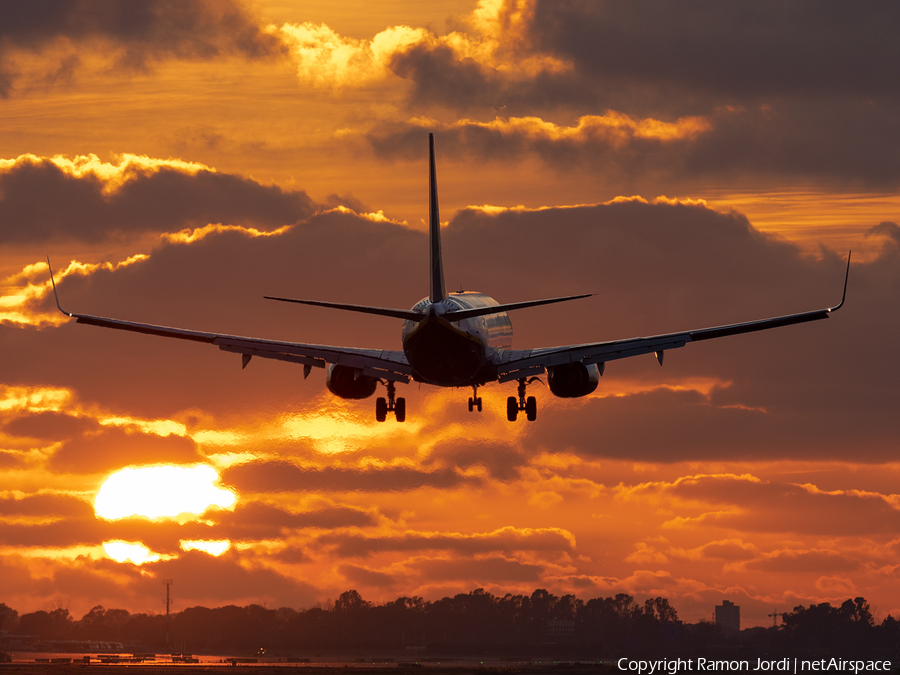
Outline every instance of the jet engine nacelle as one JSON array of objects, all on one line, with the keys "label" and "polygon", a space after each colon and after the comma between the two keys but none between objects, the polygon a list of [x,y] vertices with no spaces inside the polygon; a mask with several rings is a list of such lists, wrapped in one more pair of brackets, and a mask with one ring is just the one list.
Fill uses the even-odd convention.
[{"label": "jet engine nacelle", "polygon": [[330,364],[327,369],[326,386],[336,396],[347,399],[363,399],[372,396],[376,390],[378,379],[364,374],[360,369],[334,364]]},{"label": "jet engine nacelle", "polygon": [[596,390],[600,376],[600,370],[596,364],[586,365],[580,362],[575,362],[548,367],[548,382],[551,392],[558,397],[568,398],[581,397],[589,394]]}]

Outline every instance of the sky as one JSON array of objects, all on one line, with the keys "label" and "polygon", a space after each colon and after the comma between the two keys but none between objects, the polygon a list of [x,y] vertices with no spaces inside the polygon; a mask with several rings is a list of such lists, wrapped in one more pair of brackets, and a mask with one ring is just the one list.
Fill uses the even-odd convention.
[{"label": "sky", "polygon": [[[900,170],[899,7],[894,3],[784,2],[461,0],[387,3],[212,0],[43,0],[0,4],[0,601],[23,612],[63,606],[78,618],[96,604],[139,612],[164,612],[165,579],[172,579],[173,608],[253,603],[300,608],[326,603],[352,587],[374,603],[415,595],[431,600],[479,588],[501,595],[544,588],[557,595],[667,597],[685,622],[707,619],[724,598],[740,605],[743,626],[770,625],[770,612],[864,595],[879,619],[900,613],[899,415]],[[65,310],[230,334],[357,347],[400,349],[399,320],[265,301],[266,294],[407,309],[427,293],[427,133],[434,132],[447,287],[485,292],[502,303],[594,292],[587,300],[512,312],[515,348],[590,342],[706,327],[833,306],[839,302],[849,249],[853,250],[846,305],[826,321],[700,343],[667,353],[662,369],[652,355],[610,363],[593,395],[557,400],[542,383],[528,387],[540,402],[537,422],[507,422],[503,409],[515,383],[483,387],[484,412],[467,412],[468,390],[402,384],[408,421],[376,423],[373,400],[342,401],[295,364],[255,360],[242,370],[239,357],[205,345],[77,325],[55,309],[46,260],[49,255]]]}]

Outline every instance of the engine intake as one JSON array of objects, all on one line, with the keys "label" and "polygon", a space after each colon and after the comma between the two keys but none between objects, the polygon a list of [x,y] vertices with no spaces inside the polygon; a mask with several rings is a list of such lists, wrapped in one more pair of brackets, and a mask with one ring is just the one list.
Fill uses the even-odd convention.
[{"label": "engine intake", "polygon": [[363,399],[372,396],[376,390],[378,379],[364,374],[360,369],[334,364],[327,366],[326,386],[334,395],[347,399]]},{"label": "engine intake", "polygon": [[600,371],[596,364],[586,365],[580,362],[574,362],[548,367],[548,382],[551,392],[558,397],[567,398],[582,397],[595,391],[599,383]]}]

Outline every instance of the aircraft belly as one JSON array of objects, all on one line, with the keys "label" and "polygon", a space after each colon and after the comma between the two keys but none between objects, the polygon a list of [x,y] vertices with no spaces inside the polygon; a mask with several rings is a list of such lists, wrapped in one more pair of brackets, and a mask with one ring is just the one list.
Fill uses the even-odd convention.
[{"label": "aircraft belly", "polygon": [[415,371],[416,378],[428,383],[444,386],[461,386],[471,384],[487,364],[486,345],[478,337],[456,328],[448,322],[438,319],[421,321],[415,329],[405,336],[403,347],[408,361]]}]

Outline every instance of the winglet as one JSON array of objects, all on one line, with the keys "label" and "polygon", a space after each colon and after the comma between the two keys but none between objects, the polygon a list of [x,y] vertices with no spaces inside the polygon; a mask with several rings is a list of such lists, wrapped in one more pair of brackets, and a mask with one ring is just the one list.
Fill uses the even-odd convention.
[{"label": "winglet", "polygon": [[443,301],[447,296],[443,272],[440,233],[440,219],[439,215],[433,133],[429,133],[429,153],[430,157],[429,174],[429,229],[430,251],[430,302],[435,303]]},{"label": "winglet", "polygon": [[839,304],[827,310],[828,312],[832,312],[837,310],[841,308],[845,301],[848,282],[849,276],[850,264],[850,260],[852,251],[851,249],[848,253],[847,269],[845,276],[845,281],[843,291],[842,298]]},{"label": "winglet", "polygon": [[56,304],[60,312],[70,317],[74,315],[64,310],[63,310],[60,304],[51,266],[49,256],[47,256],[48,269],[50,273],[51,281],[52,286],[55,298]]}]

